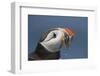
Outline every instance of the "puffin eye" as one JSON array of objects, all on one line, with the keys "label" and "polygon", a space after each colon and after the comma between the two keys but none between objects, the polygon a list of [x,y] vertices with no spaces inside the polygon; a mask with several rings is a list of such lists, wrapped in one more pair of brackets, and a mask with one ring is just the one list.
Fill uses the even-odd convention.
[{"label": "puffin eye", "polygon": [[54,38],[56,38],[56,34],[54,32],[53,37]]}]

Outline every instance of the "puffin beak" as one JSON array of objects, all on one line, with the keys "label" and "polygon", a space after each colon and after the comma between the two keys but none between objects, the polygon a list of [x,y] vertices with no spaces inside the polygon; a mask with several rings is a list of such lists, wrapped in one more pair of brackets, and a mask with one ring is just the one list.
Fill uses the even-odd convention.
[{"label": "puffin beak", "polygon": [[72,39],[75,34],[76,33],[71,30],[73,29],[68,28],[64,28],[64,36],[63,43],[64,43],[66,47],[70,47]]}]

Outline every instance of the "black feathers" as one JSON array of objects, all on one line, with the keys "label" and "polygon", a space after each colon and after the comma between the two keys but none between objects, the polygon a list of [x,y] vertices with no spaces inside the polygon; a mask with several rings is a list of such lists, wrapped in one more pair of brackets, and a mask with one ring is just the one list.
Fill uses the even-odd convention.
[{"label": "black feathers", "polygon": [[59,59],[60,57],[60,51],[53,53],[48,51],[40,44],[38,44],[36,48],[35,52],[31,53],[31,54],[28,59],[29,61],[36,60],[48,60],[49,59],[50,60],[55,59]]}]

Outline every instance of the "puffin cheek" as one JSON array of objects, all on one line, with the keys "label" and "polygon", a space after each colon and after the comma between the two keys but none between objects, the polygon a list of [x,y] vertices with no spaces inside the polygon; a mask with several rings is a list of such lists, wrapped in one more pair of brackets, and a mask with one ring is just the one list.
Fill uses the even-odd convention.
[{"label": "puffin cheek", "polygon": [[43,41],[48,41],[52,39],[53,37],[53,33],[51,31],[47,36],[45,40]]}]

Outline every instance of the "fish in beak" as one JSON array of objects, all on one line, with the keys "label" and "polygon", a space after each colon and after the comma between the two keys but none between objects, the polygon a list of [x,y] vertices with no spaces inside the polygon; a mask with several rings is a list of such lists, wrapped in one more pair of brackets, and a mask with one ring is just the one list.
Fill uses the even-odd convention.
[{"label": "fish in beak", "polygon": [[66,47],[70,47],[71,43],[72,40],[74,35],[75,35],[75,32],[71,31],[73,30],[69,28],[65,28],[64,31],[63,43],[64,43]]}]

